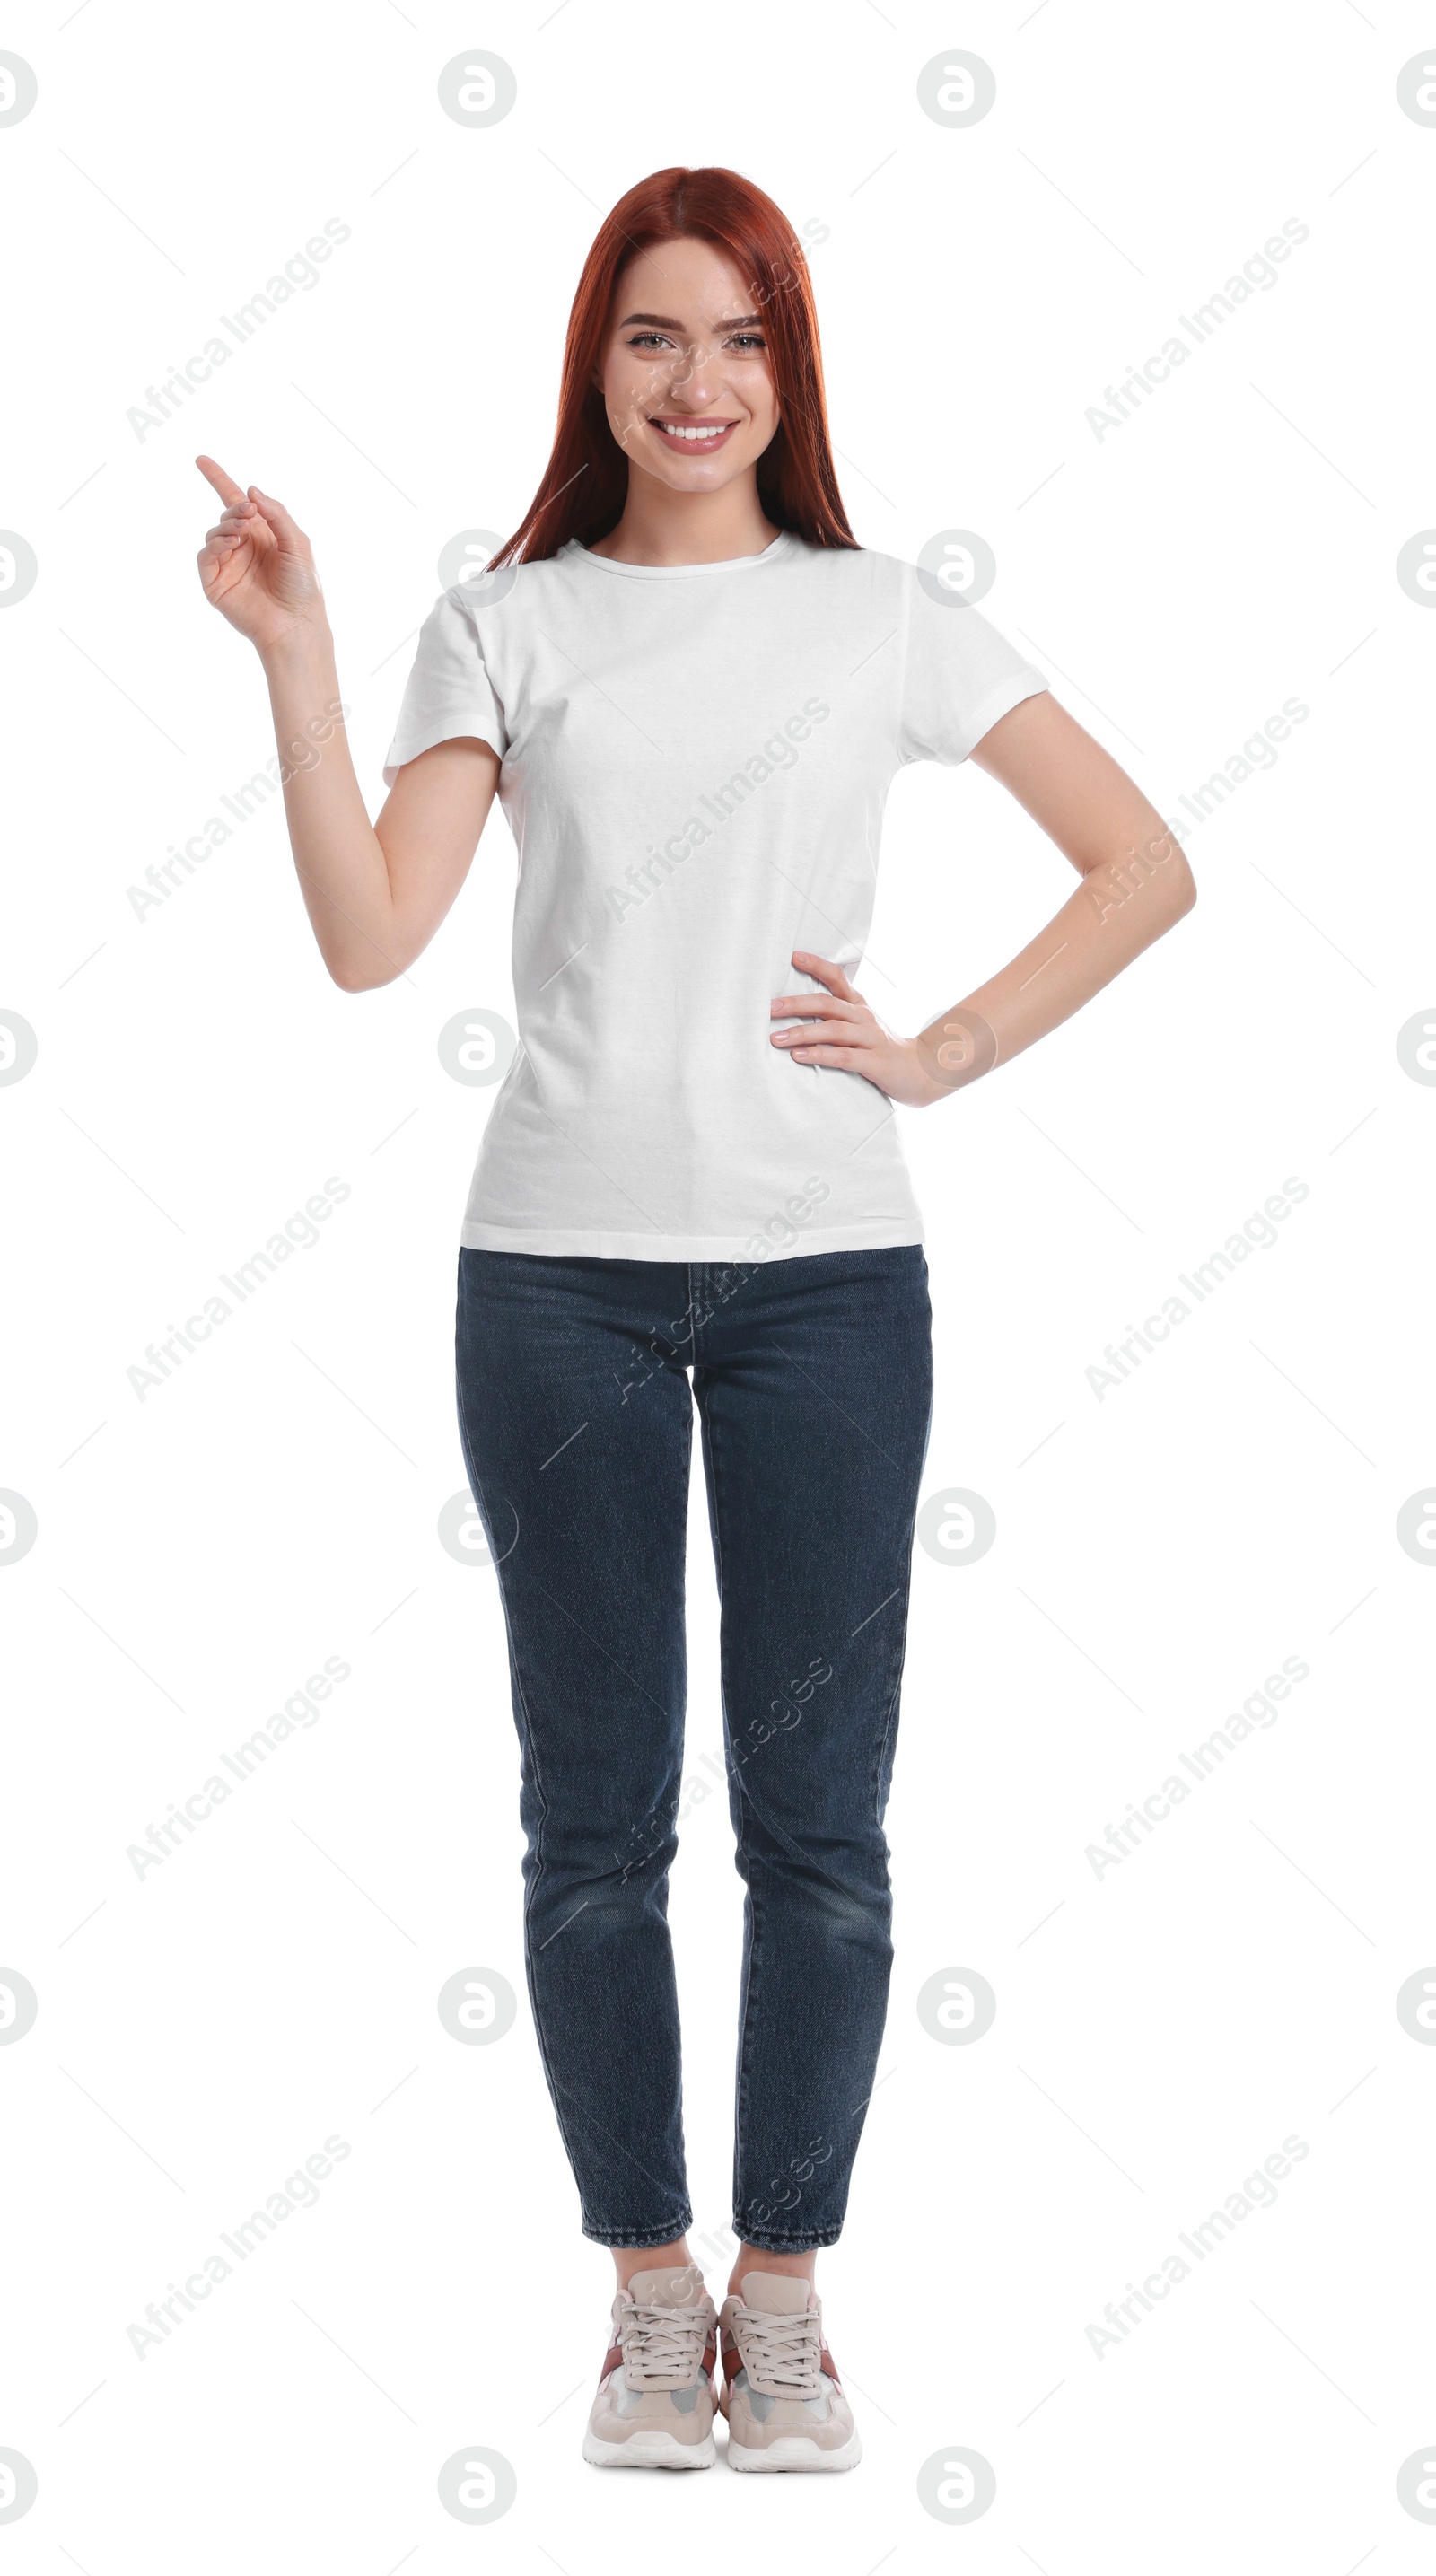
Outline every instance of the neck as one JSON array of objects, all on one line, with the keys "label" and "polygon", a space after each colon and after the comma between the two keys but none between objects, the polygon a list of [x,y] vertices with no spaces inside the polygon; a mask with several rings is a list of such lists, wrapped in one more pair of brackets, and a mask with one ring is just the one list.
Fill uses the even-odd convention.
[{"label": "neck", "polygon": [[759,554],[781,533],[764,515],[753,473],[711,493],[679,493],[630,467],[628,493],[620,521],[590,551],[615,560],[649,566],[672,566],[720,561]]}]

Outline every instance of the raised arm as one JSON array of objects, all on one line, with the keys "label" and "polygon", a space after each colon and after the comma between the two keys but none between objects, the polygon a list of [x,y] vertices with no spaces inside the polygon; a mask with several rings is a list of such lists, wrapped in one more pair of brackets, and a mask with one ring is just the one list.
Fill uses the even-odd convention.
[{"label": "raised arm", "polygon": [[778,996],[772,1015],[811,1023],[775,1032],[771,1042],[799,1061],[861,1073],[890,1096],[909,1105],[926,1106],[1004,1063],[1071,1016],[1185,914],[1197,899],[1191,872],[1170,828],[1126,773],[1047,692],[1023,700],[993,726],[969,756],[1011,792],[1077,870],[1083,882],[1049,924],[1001,971],[941,1014],[913,1039],[889,1032],[837,966],[808,952],[794,952],[793,964],[828,987],[826,993]]},{"label": "raised arm", "polygon": [[428,945],[461,889],[494,797],[501,765],[496,751],[476,737],[443,742],[403,766],[376,822],[371,824],[349,753],[330,629],[309,542],[285,508],[254,486],[245,493],[211,457],[195,460],[225,506],[197,559],[205,596],[258,650],[271,697],[290,841],[304,901],[325,965],[340,988],[357,992],[389,983]]}]

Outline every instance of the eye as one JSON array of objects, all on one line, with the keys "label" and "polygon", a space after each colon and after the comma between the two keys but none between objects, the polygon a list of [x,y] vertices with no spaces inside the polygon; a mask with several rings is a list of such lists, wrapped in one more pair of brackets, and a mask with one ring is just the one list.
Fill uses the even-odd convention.
[{"label": "eye", "polygon": [[633,336],[626,345],[637,349],[647,344],[656,344],[665,336],[655,331],[640,331]]},{"label": "eye", "polygon": [[761,351],[766,345],[760,333],[749,333],[733,335],[732,345],[742,346],[746,349]]}]

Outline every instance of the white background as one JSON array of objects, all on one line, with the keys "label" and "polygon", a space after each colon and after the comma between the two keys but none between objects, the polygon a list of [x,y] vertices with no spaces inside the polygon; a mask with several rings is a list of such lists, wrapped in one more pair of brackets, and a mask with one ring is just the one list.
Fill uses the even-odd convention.
[{"label": "white background", "polygon": [[[34,112],[0,134],[9,378],[0,520],[34,547],[38,581],[2,615],[10,863],[3,1005],[38,1032],[35,1070],[5,1092],[11,1393],[0,1475],[38,1514],[37,1543],[2,1575],[12,1643],[0,1957],[38,1992],[36,2026],[0,2056],[8,2153],[3,2443],[34,2463],[39,2499],[0,2539],[15,2571],[546,2568],[806,2555],[838,2576],[907,2569],[1428,2568],[1436,2536],[1397,2502],[1398,2467],[1436,2434],[1429,2356],[1433,2053],[1398,2025],[1396,1990],[1434,1959],[1427,1570],[1396,1543],[1396,1512],[1432,1473],[1428,1176],[1436,1095],[1397,1063],[1397,1030],[1432,1004],[1428,700],[1436,621],[1394,578],[1398,548],[1433,520],[1428,351],[1433,131],[1400,111],[1397,72],[1431,36],[1429,11],[1373,0],[1175,10],[1109,5],[449,8],[421,0],[197,11],[89,3],[12,11],[4,40],[38,75]],[[867,2452],[850,2479],[599,2478],[577,2452],[606,2329],[609,2257],[582,2239],[523,1995],[515,1746],[494,1577],[443,1552],[435,1521],[462,1483],[450,1357],[457,1229],[488,1094],[445,1074],[436,1033],[472,1006],[506,1015],[513,852],[498,808],[454,913],[407,979],[360,999],[329,985],[298,898],[277,800],[141,920],[126,894],[270,753],[259,666],[200,597],[201,446],[288,501],[315,542],[370,804],[441,546],[459,530],[516,526],[546,461],[568,302],[599,217],[638,176],[672,161],[735,165],[808,225],[842,491],[862,542],[911,559],[942,528],[980,530],[999,563],[986,611],[1189,836],[1197,911],[1075,1024],[903,1132],[928,1227],[939,1379],[926,1487],[984,1494],[998,1537],[980,1564],[918,1558],[893,1805],[898,1952],[887,2041],[842,2243],[819,2272]],[[900,1027],[979,984],[1066,898],[1069,871],[988,779],[925,767],[894,787],[866,989]],[[740,1893],[719,1796],[691,1814],[674,1882],[696,2232],[723,2293]],[[125,1851],[332,1655],[353,1669],[309,1728],[141,1882]],[[143,1402],[125,1372],[333,1174],[352,1192],[320,1234]],[[352,2148],[318,2197],[141,2360],[125,2332],[333,2134]],[[140,440],[125,415],[333,216],[352,237],[187,406]],[[1085,1851],[1291,1656],[1310,1677],[1137,1852],[1097,1878]],[[1124,426],[1098,439],[1084,415],[1292,217],[1310,238]],[[1310,1195],[1162,1347],[1099,1401],[1084,1373],[1294,1174]],[[1310,2147],[1278,2193],[1101,2359],[1085,2333],[1291,2135]],[[712,1571],[700,1482],[692,1521],[692,1764],[719,1741]],[[520,1991],[518,2023],[498,2045],[456,2045],[434,2010],[444,1979],[479,1964]],[[439,70],[476,43],[514,67],[513,114],[472,132],[440,112]],[[951,132],[918,106],[919,70],[956,43],[993,67],[992,114]],[[978,2044],[942,2046],[918,2023],[918,1989],[957,1966],[991,1982],[998,2017]],[[513,2509],[471,2530],[438,2502],[440,2464],[478,2443],[514,2464]],[[919,2503],[918,2469],[960,2443],[994,2466],[993,2508],[953,2531]],[[1310,717],[1200,825],[1180,805],[1292,696]]]}]

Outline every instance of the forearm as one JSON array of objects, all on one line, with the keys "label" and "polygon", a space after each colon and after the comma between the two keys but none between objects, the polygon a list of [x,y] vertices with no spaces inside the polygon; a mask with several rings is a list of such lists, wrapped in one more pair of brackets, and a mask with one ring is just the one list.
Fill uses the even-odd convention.
[{"label": "forearm", "polygon": [[332,637],[326,623],[317,623],[261,653],[275,725],[289,836],[304,902],[324,961],[335,981],[350,991],[390,981],[406,961],[398,951],[394,900],[388,866],[358,784],[344,726]]},{"label": "forearm", "polygon": [[1021,702],[991,728],[972,757],[1010,790],[1077,870],[1082,884],[1045,929],[1000,973],[935,1017],[916,1038],[897,1035],[882,1023],[840,965],[807,951],[794,950],[792,963],[826,990],[775,996],[771,1015],[794,1024],[773,1031],[770,1043],[803,1065],[860,1074],[888,1097],[909,1106],[926,1107],[1024,1050],[1078,1010],[1191,908],[1197,891],[1175,836],[1139,788],[1044,690]]},{"label": "forearm", "polygon": [[999,973],[933,1020],[916,1041],[923,1060],[940,1090],[959,1088],[1024,1050],[1076,1012],[1189,910],[1196,896],[1189,868],[1171,831],[1150,807],[1150,832],[1114,859],[1104,860],[1085,871],[1082,883],[1050,923]]}]

